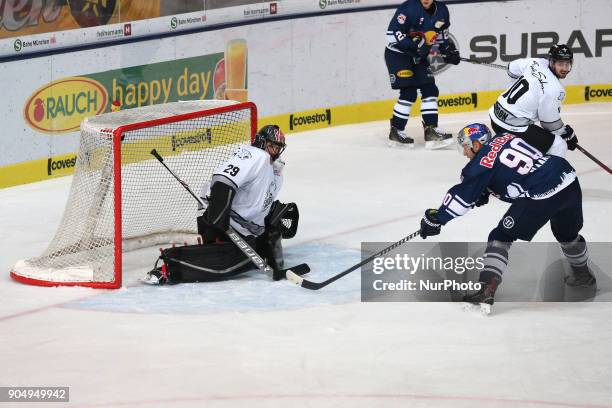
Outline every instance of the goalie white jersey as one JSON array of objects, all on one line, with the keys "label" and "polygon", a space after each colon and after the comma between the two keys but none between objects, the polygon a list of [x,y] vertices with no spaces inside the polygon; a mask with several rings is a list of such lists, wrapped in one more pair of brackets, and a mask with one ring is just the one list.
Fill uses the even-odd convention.
[{"label": "goalie white jersey", "polygon": [[216,182],[222,182],[237,191],[232,203],[230,223],[233,228],[242,235],[253,235],[257,236],[263,233],[265,228],[265,219],[282,186],[283,181],[282,172],[283,163],[279,160],[272,162],[270,155],[260,148],[245,145],[238,148],[231,159],[214,170],[210,185],[203,186],[206,190],[206,196],[210,196],[210,186]]},{"label": "goalie white jersey", "polygon": [[552,132],[558,131],[564,126],[560,116],[561,105],[565,97],[565,91],[559,80],[550,69],[548,60],[527,58],[513,61],[508,65],[508,74],[516,80],[497,100],[489,112],[492,121],[499,126],[511,132],[525,132],[529,125],[539,121],[542,128]]}]

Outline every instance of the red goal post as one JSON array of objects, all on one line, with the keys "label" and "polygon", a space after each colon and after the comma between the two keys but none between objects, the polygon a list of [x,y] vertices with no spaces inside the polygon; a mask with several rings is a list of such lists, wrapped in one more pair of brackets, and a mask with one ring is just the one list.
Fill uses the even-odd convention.
[{"label": "red goal post", "polygon": [[149,106],[100,115],[85,119],[81,125],[81,135],[75,171],[63,218],[53,239],[42,255],[17,262],[11,272],[11,277],[19,282],[41,286],[81,286],[112,289],[121,287],[123,252],[160,244],[184,242],[197,235],[197,204],[149,152],[155,148],[196,192],[205,187],[216,167],[228,160],[239,145],[252,142],[257,130],[257,108],[252,102],[240,103],[232,101],[189,101]]}]

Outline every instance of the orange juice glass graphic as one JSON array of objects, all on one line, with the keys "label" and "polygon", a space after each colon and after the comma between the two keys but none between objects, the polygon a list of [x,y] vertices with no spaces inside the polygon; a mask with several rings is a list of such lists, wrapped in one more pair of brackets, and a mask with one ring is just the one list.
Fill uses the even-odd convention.
[{"label": "orange juice glass graphic", "polygon": [[237,39],[231,41],[227,44],[224,57],[225,61],[226,87],[225,93],[226,99],[235,100],[241,102],[246,102],[248,98],[248,92],[246,88],[247,60],[247,49],[246,40],[242,39]]}]

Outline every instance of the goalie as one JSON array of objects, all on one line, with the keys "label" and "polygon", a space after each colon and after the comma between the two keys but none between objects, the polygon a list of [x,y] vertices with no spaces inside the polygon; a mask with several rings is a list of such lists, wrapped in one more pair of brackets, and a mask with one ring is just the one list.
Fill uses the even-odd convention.
[{"label": "goalie", "polygon": [[279,158],[286,146],[285,138],[278,125],[267,125],[259,130],[250,146],[244,145],[239,147],[232,158],[215,169],[210,184],[206,183],[202,189],[203,200],[209,202],[206,210],[197,218],[198,232],[203,237],[203,244],[164,249],[158,261],[163,261],[161,267],[156,266],[148,275],[148,283],[171,283],[225,280],[251,269],[251,261],[227,237],[226,232],[230,226],[243,237],[274,270],[274,280],[283,279],[285,274],[279,273],[284,263],[281,239],[294,237],[297,231],[299,215],[297,206],[293,203],[283,204],[276,200],[283,183],[282,171],[284,164]]}]

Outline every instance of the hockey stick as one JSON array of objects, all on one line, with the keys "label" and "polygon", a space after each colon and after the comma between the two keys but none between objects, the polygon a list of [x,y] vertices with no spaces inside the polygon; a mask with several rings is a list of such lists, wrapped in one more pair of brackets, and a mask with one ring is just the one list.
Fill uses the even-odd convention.
[{"label": "hockey stick", "polygon": [[[288,269],[279,270],[276,275],[274,269],[270,267],[244,239],[230,226],[226,232],[226,233],[232,241],[255,265],[258,269],[266,274],[271,278],[275,280],[277,274],[281,274],[286,277],[286,273],[291,270],[296,275],[301,275],[309,272],[311,268],[306,264],[300,264]],[[164,160],[154,148],[150,153],[166,168],[169,172],[187,191],[199,204],[202,208],[206,208],[204,201],[193,192],[187,183],[180,179],[164,162]]]},{"label": "hockey stick", "polygon": [[607,166],[596,158],[590,153],[582,147],[580,145],[576,145],[576,148],[601,167],[609,173],[609,174],[612,173],[612,170]]},{"label": "hockey stick", "polygon": [[490,63],[482,62],[480,61],[467,58],[460,57],[460,60],[474,64],[487,66],[499,69],[507,70],[507,67],[502,65]]},{"label": "hockey stick", "polygon": [[287,272],[286,276],[288,280],[307,289],[316,290],[323,288],[362,266],[367,264],[376,258],[389,252],[414,238],[420,234],[420,229],[387,247],[375,254],[357,264],[342,272],[322,282],[313,282],[305,279],[289,270]]}]

